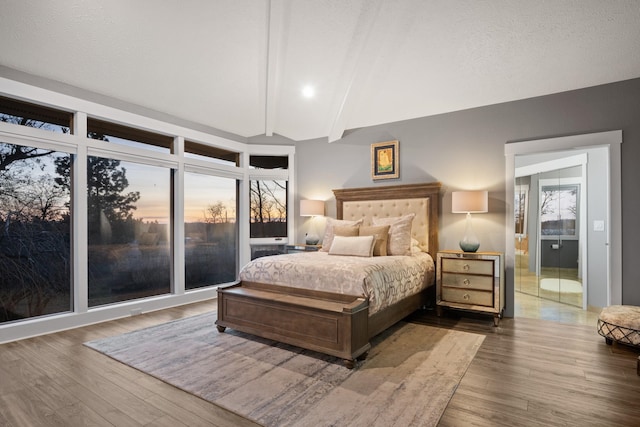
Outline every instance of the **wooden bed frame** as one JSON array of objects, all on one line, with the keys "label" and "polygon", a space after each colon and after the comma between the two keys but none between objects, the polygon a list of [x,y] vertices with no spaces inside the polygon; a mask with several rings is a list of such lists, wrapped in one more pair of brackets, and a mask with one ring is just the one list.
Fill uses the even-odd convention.
[{"label": "wooden bed frame", "polygon": [[[364,359],[370,347],[370,339],[426,304],[428,288],[420,293],[398,302],[372,315],[368,316],[368,301],[361,297],[244,281],[239,283],[218,288],[218,318],[216,322],[218,331],[223,332],[227,327],[251,334],[342,358],[348,368],[353,368],[356,359]],[[425,199],[426,223],[420,225],[422,230],[428,230],[425,236],[417,236],[426,251],[430,253],[435,262],[438,246],[438,226],[440,194],[440,183],[402,185],[333,190],[337,204],[337,218],[343,219],[345,215],[345,203],[356,202],[348,206],[358,205],[352,214],[358,215],[359,202],[364,202],[362,208],[373,208],[370,202],[415,199]],[[403,212],[400,205],[397,212]]]}]

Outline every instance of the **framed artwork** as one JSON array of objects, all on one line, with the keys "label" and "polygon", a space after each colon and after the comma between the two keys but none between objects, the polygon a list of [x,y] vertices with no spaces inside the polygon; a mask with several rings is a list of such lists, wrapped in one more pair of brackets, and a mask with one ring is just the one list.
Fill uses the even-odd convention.
[{"label": "framed artwork", "polygon": [[371,174],[373,180],[399,178],[399,168],[398,145],[398,140],[390,141],[375,143],[371,145]]}]

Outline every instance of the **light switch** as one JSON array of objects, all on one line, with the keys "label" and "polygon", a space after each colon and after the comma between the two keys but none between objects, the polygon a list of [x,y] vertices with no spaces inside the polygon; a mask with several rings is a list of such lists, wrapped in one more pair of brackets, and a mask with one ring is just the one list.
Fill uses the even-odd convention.
[{"label": "light switch", "polygon": [[594,220],[593,223],[593,230],[596,231],[604,231],[605,229],[605,222],[602,220]]}]

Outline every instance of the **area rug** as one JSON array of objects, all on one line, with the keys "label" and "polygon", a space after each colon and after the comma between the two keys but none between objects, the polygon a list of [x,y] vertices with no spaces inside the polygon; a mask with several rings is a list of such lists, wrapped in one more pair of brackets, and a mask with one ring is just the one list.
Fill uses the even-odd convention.
[{"label": "area rug", "polygon": [[483,341],[485,336],[411,323],[401,322],[374,338],[369,356],[353,370],[346,369],[340,359],[259,338],[230,329],[220,334],[214,325],[216,313],[206,313],[113,337],[84,343],[89,347],[177,387],[265,426],[436,426],[456,388]]},{"label": "area rug", "polygon": [[572,293],[579,294],[583,292],[582,285],[580,282],[573,280],[568,279],[550,278],[545,278],[540,280],[540,288],[546,291],[568,293]]}]

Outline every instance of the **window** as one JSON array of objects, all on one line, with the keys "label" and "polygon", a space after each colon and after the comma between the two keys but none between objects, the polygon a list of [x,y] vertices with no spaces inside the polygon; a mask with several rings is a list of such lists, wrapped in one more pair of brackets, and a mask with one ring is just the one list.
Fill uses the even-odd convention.
[{"label": "window", "polygon": [[289,156],[261,155],[250,155],[249,160],[250,177],[249,186],[250,198],[249,202],[251,258],[284,253],[284,245],[288,243],[289,226],[288,221],[289,173]]},{"label": "window", "polygon": [[250,238],[279,238],[287,236],[287,189],[288,181],[284,180],[252,180],[250,183]]},{"label": "window", "polygon": [[579,204],[579,184],[566,184],[564,185],[542,186],[540,198],[540,231],[542,236],[559,236],[564,238],[577,236],[577,216]]},{"label": "window", "polygon": [[50,314],[70,311],[72,307],[71,276],[71,225],[69,208],[70,202],[69,186],[65,186],[58,164],[71,164],[72,156],[68,153],[0,142],[0,323]]},{"label": "window", "polygon": [[159,152],[170,153],[173,143],[173,138],[171,137],[147,131],[124,126],[109,122],[89,118],[87,122],[87,137],[93,139],[105,141],[139,148],[143,148]]},{"label": "window", "polygon": [[3,97],[0,97],[0,122],[10,123],[60,133],[71,133],[72,113],[53,109],[34,104]]},{"label": "window", "polygon": [[[0,96],[0,329],[4,338],[11,340],[122,315],[124,301],[139,311],[174,305],[188,290],[195,299],[215,296],[214,286],[235,281],[240,263],[251,257],[282,252],[293,227],[288,220],[289,200],[293,193],[294,147],[274,146],[254,146],[203,134],[167,122],[156,129],[157,120],[141,116],[119,115],[133,120],[126,125],[103,119],[112,109],[83,101],[83,111],[63,110],[75,101],[34,87],[23,96],[41,96],[50,105],[57,98],[62,106],[58,109]],[[74,129],[88,129],[81,135],[71,135]],[[175,217],[185,218],[176,224]]]},{"label": "window", "polygon": [[88,156],[87,175],[88,233],[89,307],[166,293],[170,292],[171,257],[170,244],[170,196],[171,169],[118,160],[109,158]]},{"label": "window", "polygon": [[277,156],[255,155],[250,155],[250,168],[261,169],[272,169],[284,170],[288,169],[288,156]]},{"label": "window", "polygon": [[238,231],[236,218],[238,185],[235,179],[225,178],[195,173],[185,172],[185,181],[184,210],[185,226],[185,289],[192,289],[229,282],[235,280],[237,271]]},{"label": "window", "polygon": [[239,153],[226,150],[206,145],[188,141],[185,141],[184,146],[185,158],[191,158],[214,162],[215,163],[233,166],[239,166]]}]

